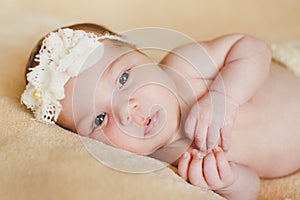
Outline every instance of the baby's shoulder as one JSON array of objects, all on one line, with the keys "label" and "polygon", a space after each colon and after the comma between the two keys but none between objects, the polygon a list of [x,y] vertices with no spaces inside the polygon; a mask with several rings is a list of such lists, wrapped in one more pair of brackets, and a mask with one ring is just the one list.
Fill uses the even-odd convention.
[{"label": "baby's shoulder", "polygon": [[205,47],[200,43],[194,42],[196,43],[191,43],[180,46],[176,48],[171,51],[161,60],[160,64],[173,70],[174,70],[182,75],[187,78],[198,79],[200,78],[205,79],[213,79],[218,72],[218,68]]},{"label": "baby's shoulder", "polygon": [[[231,51],[233,46],[239,41],[247,36],[240,34],[229,34],[216,38],[212,40],[200,42],[192,42],[178,47],[174,49],[170,52],[162,59],[161,64],[165,65],[185,74],[193,78],[213,79],[218,73],[224,65],[228,55]],[[248,41],[254,41],[253,40]]]},{"label": "baby's shoulder", "polygon": [[194,103],[195,99],[200,97],[207,92],[209,86],[214,79],[218,73],[218,68],[215,67],[214,62],[210,58],[206,51],[202,46],[197,43],[191,43],[179,47],[170,52],[164,57],[160,63],[163,67],[164,71],[172,78],[179,92],[179,96],[189,105]]}]

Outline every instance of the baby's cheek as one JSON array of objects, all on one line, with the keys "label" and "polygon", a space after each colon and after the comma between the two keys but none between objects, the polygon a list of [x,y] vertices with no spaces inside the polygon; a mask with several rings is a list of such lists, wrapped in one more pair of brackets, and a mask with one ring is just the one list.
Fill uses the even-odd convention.
[{"label": "baby's cheek", "polygon": [[90,134],[89,138],[96,140],[100,142],[104,142],[103,143],[111,146],[110,142],[107,136],[105,135],[107,134],[104,134],[103,130],[97,130],[95,131],[91,134]]}]

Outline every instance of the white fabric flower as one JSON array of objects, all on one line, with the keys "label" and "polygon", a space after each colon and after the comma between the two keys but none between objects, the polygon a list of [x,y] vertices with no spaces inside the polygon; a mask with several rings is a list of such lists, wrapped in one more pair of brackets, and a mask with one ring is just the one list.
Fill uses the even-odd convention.
[{"label": "white fabric flower", "polygon": [[117,40],[122,40],[118,37],[107,34],[99,37],[92,33],[88,33],[81,30],[74,30],[68,28],[60,29],[56,32],[51,32],[43,41],[41,49],[35,59],[40,64],[33,68],[29,69],[30,71],[27,75],[28,84],[27,84],[26,88],[21,97],[21,102],[25,104],[34,114],[36,120],[48,123],[53,123],[57,120],[62,108],[60,101],[65,97],[64,90],[64,86],[70,78],[78,75],[82,71],[87,69],[93,65],[90,62],[88,66],[84,66],[87,59],[92,52],[97,49],[97,60],[102,58],[104,51],[104,45],[98,40],[107,38]]}]

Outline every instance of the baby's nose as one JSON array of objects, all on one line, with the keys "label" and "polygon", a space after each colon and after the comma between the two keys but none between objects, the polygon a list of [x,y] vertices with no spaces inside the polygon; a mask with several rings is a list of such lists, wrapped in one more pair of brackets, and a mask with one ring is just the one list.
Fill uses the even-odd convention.
[{"label": "baby's nose", "polygon": [[136,100],[131,98],[131,99],[128,100],[126,104],[119,103],[119,105],[116,113],[118,117],[119,121],[121,125],[127,125],[131,123],[129,122],[133,122],[139,125],[139,126],[142,125],[142,122],[140,121],[144,120],[138,117],[137,118],[137,114],[139,109],[139,102]]},{"label": "baby's nose", "polygon": [[130,98],[129,101],[129,105],[130,111],[131,109],[134,110],[138,110],[140,106],[138,101],[136,99],[132,98]]},{"label": "baby's nose", "polygon": [[129,99],[129,115],[131,120],[136,124],[141,127],[145,127],[147,125],[149,118],[148,116],[143,113],[140,107],[140,102],[135,99],[131,98],[133,99]]}]

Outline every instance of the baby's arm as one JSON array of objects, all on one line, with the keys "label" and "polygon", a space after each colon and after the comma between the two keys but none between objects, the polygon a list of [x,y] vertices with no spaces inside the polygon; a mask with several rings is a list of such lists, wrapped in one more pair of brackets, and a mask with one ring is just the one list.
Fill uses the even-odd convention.
[{"label": "baby's arm", "polygon": [[193,151],[187,152],[179,159],[178,164],[178,172],[181,177],[188,181],[192,184],[199,187],[212,190],[219,194],[227,199],[231,200],[238,199],[248,200],[256,199],[258,195],[260,184],[259,179],[255,172],[248,168],[244,166],[237,164],[232,163],[227,161],[224,153],[221,149],[218,151],[215,150],[211,152],[203,157],[201,155],[195,148]]},{"label": "baby's arm", "polygon": [[[270,52],[266,44],[259,40],[250,36],[238,34],[239,35],[232,35],[224,36],[208,42],[201,43],[216,64],[217,69],[213,72],[205,74],[209,78],[214,77],[212,83],[209,88],[209,92],[200,99],[197,105],[193,107],[186,121],[185,128],[187,136],[191,139],[195,138],[195,144],[202,150],[211,150],[217,144],[221,133],[221,143],[224,150],[228,150],[230,142],[230,137],[234,122],[238,106],[243,104],[249,100],[256,92],[260,87],[266,78],[268,74],[270,66],[271,56]],[[226,114],[216,117],[216,113],[220,114],[222,104],[226,109]],[[193,54],[192,49],[190,49],[190,54]],[[186,46],[183,48],[190,48],[192,47]],[[199,66],[196,62],[192,64]],[[187,49],[181,51],[188,52]],[[213,105],[215,108],[213,111]]]},{"label": "baby's arm", "polygon": [[242,105],[252,97],[260,87],[268,75],[271,61],[271,54],[269,49],[265,43],[253,37],[244,35],[229,35],[207,42],[200,43],[207,51],[219,68],[220,73],[215,79],[210,87],[210,91],[214,91],[222,93],[224,92],[222,88],[224,83],[226,91],[226,96],[232,100],[238,105]]}]

